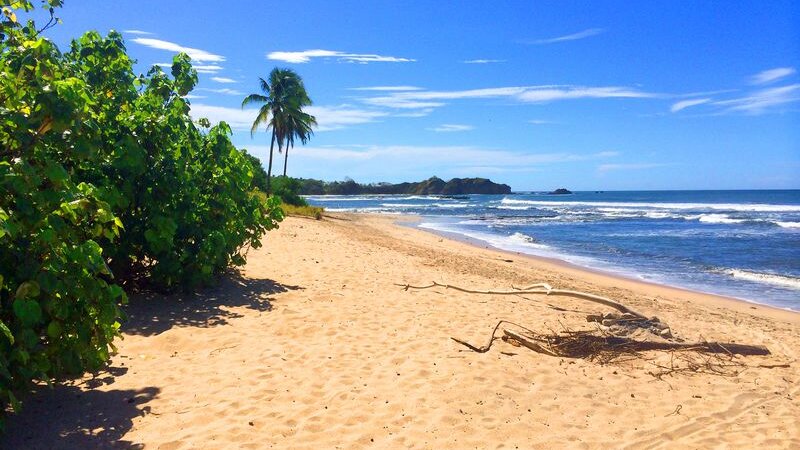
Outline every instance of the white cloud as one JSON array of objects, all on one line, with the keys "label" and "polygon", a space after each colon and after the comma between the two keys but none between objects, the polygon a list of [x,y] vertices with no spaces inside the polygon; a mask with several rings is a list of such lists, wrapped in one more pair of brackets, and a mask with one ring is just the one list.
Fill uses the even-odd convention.
[{"label": "white cloud", "polygon": [[540,103],[561,100],[589,98],[647,98],[658,97],[658,94],[649,93],[626,87],[593,87],[546,85],[542,86],[504,87],[476,89],[457,91],[411,91],[391,92],[384,96],[365,98],[360,101],[371,105],[392,108],[412,109],[431,108],[443,106],[445,100],[487,98],[509,98],[524,102]]},{"label": "white cloud", "polygon": [[537,119],[531,119],[533,120],[529,120],[528,123],[536,125],[541,125],[554,124],[557,122],[547,120]]},{"label": "white cloud", "polygon": [[215,89],[209,88],[197,88],[196,91],[201,91],[227,95],[238,96],[244,95],[244,93],[234,89],[226,88]]},{"label": "white cloud", "polygon": [[373,86],[371,87],[365,87],[349,88],[349,90],[364,91],[415,91],[422,90],[422,88],[413,86]]},{"label": "white cloud", "polygon": [[375,97],[363,99],[363,102],[370,105],[392,108],[407,109],[420,109],[440,107],[445,105],[445,103],[439,102],[427,102],[405,99],[392,96],[386,96],[384,97]]},{"label": "white cloud", "polygon": [[429,115],[433,112],[433,108],[426,108],[415,111],[394,114],[394,116],[399,117],[424,117]]},{"label": "white cloud", "polygon": [[765,84],[770,83],[794,74],[797,73],[795,69],[791,67],[784,67],[782,68],[777,68],[763,71],[755,75],[750,78],[750,84]]},{"label": "white cloud", "polygon": [[527,90],[517,96],[518,99],[527,102],[546,102],[560,100],[590,98],[651,98],[656,96],[656,94],[645,93],[634,89],[622,87],[569,87],[554,89],[555,88],[535,89]]},{"label": "white cloud", "polygon": [[[339,129],[354,125],[372,122],[379,118],[388,115],[382,112],[362,110],[345,106],[332,107],[318,106],[309,106],[303,110],[316,117],[318,125],[313,131],[321,132]],[[195,120],[203,117],[207,118],[213,123],[225,120],[234,130],[249,130],[257,114],[257,109],[243,109],[201,104],[191,104],[191,115]]]},{"label": "white cloud", "polygon": [[454,124],[443,124],[436,127],[428,129],[437,132],[455,132],[468,131],[474,129],[474,127],[470,125]]},{"label": "white cloud", "polygon": [[237,81],[233,79],[224,77],[220,77],[214,76],[216,77],[211,77],[211,80],[215,81],[215,82],[227,84],[233,83],[237,83]]},{"label": "white cloud", "polygon": [[330,107],[320,106],[309,106],[303,110],[316,117],[318,125],[314,131],[326,131],[340,129],[349,126],[373,122],[377,119],[387,116],[388,113],[378,111],[358,109],[347,106],[334,106]]},{"label": "white cloud", "polygon": [[697,99],[685,100],[674,103],[669,110],[674,113],[682,110],[686,108],[707,103],[712,100],[709,98],[702,98],[701,99]]},{"label": "white cloud", "polygon": [[350,53],[338,51],[316,49],[296,52],[290,52],[280,51],[268,53],[267,58],[271,60],[277,60],[289,63],[305,63],[310,62],[312,58],[334,58],[340,61],[347,62],[362,63],[364,64],[372,62],[414,62],[414,59],[389,56],[385,56],[374,54],[366,54]]},{"label": "white cloud", "polygon": [[468,64],[482,64],[501,63],[506,62],[506,60],[498,59],[475,59],[471,60],[467,60],[463,61],[463,63]]},{"label": "white cloud", "polygon": [[208,52],[204,50],[189,47],[185,47],[175,43],[157,39],[149,38],[135,38],[131,40],[138,44],[146,46],[151,48],[168,51],[176,53],[181,52],[185,53],[191,57],[193,61],[204,62],[220,62],[225,60],[225,57]]},{"label": "white cloud", "polygon": [[183,96],[183,98],[188,99],[202,99],[207,97],[205,96],[191,94],[188,94],[188,95]]},{"label": "white cloud", "polygon": [[193,68],[199,73],[207,73],[212,74],[217,72],[223,69],[223,67],[218,65],[212,64],[205,65],[201,64],[199,65],[193,63]]},{"label": "white cloud", "polygon": [[124,33],[136,35],[152,35],[153,33],[145,31],[134,29],[130,29],[126,30],[123,30]]},{"label": "white cloud", "polygon": [[603,33],[605,30],[598,28],[591,28],[575,33],[567,35],[552,38],[542,39],[528,42],[530,43],[539,45],[548,44],[583,39]]},{"label": "white cloud", "polygon": [[643,170],[667,166],[671,164],[659,163],[620,163],[618,164],[602,164],[597,167],[598,172],[605,173],[610,171],[627,170]]},{"label": "white cloud", "polygon": [[715,102],[714,104],[726,107],[723,113],[741,112],[753,115],[757,115],[765,113],[772,108],[789,103],[800,101],[800,84],[794,84],[792,85],[765,89],[751,93],[747,96],[729,100]]}]

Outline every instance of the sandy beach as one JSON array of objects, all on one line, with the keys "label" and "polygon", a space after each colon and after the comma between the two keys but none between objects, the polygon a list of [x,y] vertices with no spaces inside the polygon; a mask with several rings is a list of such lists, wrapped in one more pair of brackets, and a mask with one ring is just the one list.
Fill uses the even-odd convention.
[{"label": "sandy beach", "polygon": [[[279,230],[269,233],[262,249],[250,251],[246,268],[217,287],[192,295],[132,297],[123,337],[107,371],[40,391],[26,400],[24,411],[10,418],[0,447],[12,449],[139,448],[149,449],[264,448],[320,449],[333,448],[506,448],[800,448],[800,314],[718,297],[607,276],[548,261],[478,247],[396,224],[394,218],[360,215],[339,215],[319,221],[287,217]],[[662,373],[673,357],[663,351],[602,365],[595,361],[553,357],[497,340],[487,353],[475,353],[453,341],[451,336],[483,346],[498,320],[507,319],[537,331],[590,329],[585,315],[611,311],[600,305],[564,296],[509,296],[473,295],[440,288],[406,292],[394,283],[428,284],[432,280],[476,289],[502,289],[539,282],[610,297],[669,324],[674,334],[689,341],[715,340],[768,346],[771,356],[736,357],[729,368]]]}]

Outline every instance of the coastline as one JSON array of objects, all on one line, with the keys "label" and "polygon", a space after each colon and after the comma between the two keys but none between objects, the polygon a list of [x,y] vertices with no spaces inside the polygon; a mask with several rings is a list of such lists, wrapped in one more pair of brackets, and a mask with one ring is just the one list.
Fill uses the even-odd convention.
[{"label": "coastline", "polygon": [[[7,434],[0,438],[1,448],[145,448],[179,450],[198,448],[395,448],[444,449],[485,448],[488,442],[502,448],[797,448],[800,444],[800,314],[593,273],[552,262],[470,245],[395,223],[399,217],[339,214],[318,220],[290,217],[266,237],[263,248],[251,250],[243,270],[222,279],[219,286],[194,294],[140,294],[131,298],[117,353],[103,372],[39,389],[7,423]],[[450,338],[484,346],[498,320],[508,320],[544,334],[557,330],[592,330],[585,316],[611,310],[606,307],[564,295],[518,296],[473,295],[448,289],[405,290],[395,284],[426,284],[433,281],[477,289],[501,289],[539,282],[608,297],[644,314],[661,318],[685,342],[714,341],[767,346],[769,356],[720,357],[727,366],[671,371],[672,364],[681,365],[686,353],[653,351],[607,363],[579,358],[555,357],[499,340],[485,353],[471,352]]]},{"label": "coastline", "polygon": [[800,319],[800,311],[775,306],[757,301],[708,292],[681,286],[662,283],[637,278],[620,273],[601,269],[583,266],[562,259],[503,249],[495,247],[485,241],[458,233],[419,227],[413,224],[422,220],[424,216],[405,215],[401,217],[370,213],[337,213],[341,214],[355,214],[380,217],[389,217],[398,226],[406,227],[446,238],[450,240],[466,244],[481,249],[490,250],[511,256],[527,258],[540,263],[552,265],[556,267],[575,272],[579,275],[597,276],[605,278],[607,282],[617,283],[615,282],[629,283],[633,286],[638,284],[641,290],[655,289],[688,293],[702,296],[712,303],[720,302],[739,309],[747,307],[751,309],[762,309],[775,311],[775,318],[781,317],[784,312],[794,314]]}]

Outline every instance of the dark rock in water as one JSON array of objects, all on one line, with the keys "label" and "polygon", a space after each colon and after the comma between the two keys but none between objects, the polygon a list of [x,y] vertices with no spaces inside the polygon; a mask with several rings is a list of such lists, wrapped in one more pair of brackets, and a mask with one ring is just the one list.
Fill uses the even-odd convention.
[{"label": "dark rock in water", "polygon": [[563,188],[560,188],[548,193],[548,195],[563,195],[572,194],[572,192],[567,189]]}]

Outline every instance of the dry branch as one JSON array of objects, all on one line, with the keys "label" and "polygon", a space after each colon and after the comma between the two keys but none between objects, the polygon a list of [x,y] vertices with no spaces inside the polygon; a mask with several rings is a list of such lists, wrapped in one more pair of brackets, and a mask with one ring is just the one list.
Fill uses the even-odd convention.
[{"label": "dry branch", "polygon": [[[501,325],[505,323],[520,328],[524,333],[504,328],[502,339],[510,343],[552,356],[588,359],[608,363],[623,355],[641,356],[642,351],[689,351],[701,354],[726,356],[731,358],[735,355],[769,355],[770,351],[765,346],[715,342],[675,342],[668,326],[655,317],[649,318],[612,299],[580,291],[556,289],[546,283],[538,283],[519,288],[512,286],[512,290],[475,290],[433,281],[430,285],[419,286],[395,283],[405,289],[423,290],[439,287],[472,294],[497,295],[550,294],[570,296],[611,307],[622,313],[592,314],[586,317],[587,321],[601,323],[604,329],[573,331],[566,329],[560,333],[554,331],[550,334],[538,334],[527,328],[509,321],[501,320],[495,326],[486,345],[478,347],[456,338],[451,339],[475,352],[484,353],[490,349]],[[662,374],[678,371],[699,371],[704,369],[713,372],[718,372],[717,365],[705,360],[704,364],[688,364],[686,368],[660,367],[665,370]],[[625,336],[632,330],[647,330],[663,339],[657,340],[635,340]]]},{"label": "dry branch", "polygon": [[512,287],[512,290],[505,291],[491,290],[476,290],[468,289],[453,285],[443,284],[433,281],[431,285],[421,286],[395,283],[395,285],[403,287],[406,291],[410,289],[419,290],[441,287],[467,293],[475,294],[498,295],[542,294],[547,295],[551,294],[569,296],[591,301],[611,307],[623,313],[631,314],[641,319],[648,319],[645,315],[635,311],[620,303],[604,297],[584,292],[570,290],[554,289],[549,284],[543,283],[538,283],[519,289]]}]

